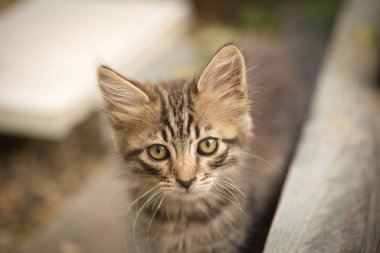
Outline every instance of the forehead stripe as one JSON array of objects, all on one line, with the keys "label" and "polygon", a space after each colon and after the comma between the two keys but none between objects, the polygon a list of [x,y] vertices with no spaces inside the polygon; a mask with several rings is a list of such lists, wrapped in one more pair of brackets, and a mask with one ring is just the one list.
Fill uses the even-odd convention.
[{"label": "forehead stripe", "polygon": [[196,138],[199,138],[200,134],[200,130],[198,124],[197,126],[196,124],[195,129]]},{"label": "forehead stripe", "polygon": [[192,98],[192,92],[191,87],[188,87],[187,92],[187,106],[190,112],[194,112],[194,107],[193,109],[194,104]]},{"label": "forehead stripe", "polygon": [[170,132],[171,134],[172,139],[175,135],[174,129],[172,127],[169,121],[168,120],[164,122],[167,128],[167,130],[168,128]]},{"label": "forehead stripe", "polygon": [[168,142],[168,138],[167,134],[166,129],[162,129],[161,132],[162,138],[167,142]]},{"label": "forehead stripe", "polygon": [[187,126],[187,133],[190,137],[191,131],[191,126],[193,122],[193,116],[190,112],[188,115]]}]

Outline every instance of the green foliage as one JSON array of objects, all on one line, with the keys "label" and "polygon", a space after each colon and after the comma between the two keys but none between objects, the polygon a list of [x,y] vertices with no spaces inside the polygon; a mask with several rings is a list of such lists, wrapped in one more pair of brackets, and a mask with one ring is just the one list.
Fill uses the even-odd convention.
[{"label": "green foliage", "polygon": [[245,3],[240,6],[238,13],[238,18],[239,22],[243,24],[244,26],[260,30],[265,29],[270,29],[270,30],[278,28],[280,23],[279,10],[278,8],[274,8],[269,6],[267,6],[260,4],[255,4],[255,2],[248,2],[250,3]]},{"label": "green foliage", "polygon": [[280,28],[288,14],[298,16],[312,23],[323,30],[328,30],[332,24],[341,4],[342,0],[286,0],[282,1],[276,0],[267,1],[261,0],[255,0],[251,1],[243,0],[239,2],[236,15],[238,22],[245,27],[257,29],[271,29],[271,30]]},{"label": "green foliage", "polygon": [[306,15],[312,22],[318,26],[323,29],[325,29],[331,26],[333,22],[338,10],[341,5],[342,0],[317,0],[319,1],[313,0],[299,0],[301,1],[296,1],[301,3]]}]

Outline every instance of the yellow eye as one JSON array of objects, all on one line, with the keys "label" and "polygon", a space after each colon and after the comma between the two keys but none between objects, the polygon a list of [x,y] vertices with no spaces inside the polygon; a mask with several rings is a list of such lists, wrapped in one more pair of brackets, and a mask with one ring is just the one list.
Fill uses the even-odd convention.
[{"label": "yellow eye", "polygon": [[169,153],[166,147],[162,145],[157,144],[151,145],[153,146],[148,147],[148,152],[151,157],[156,160],[163,160],[168,158],[169,157]]},{"label": "yellow eye", "polygon": [[198,147],[197,152],[202,155],[209,155],[215,152],[218,146],[218,143],[216,139],[212,138],[207,138],[203,140],[198,144]]}]

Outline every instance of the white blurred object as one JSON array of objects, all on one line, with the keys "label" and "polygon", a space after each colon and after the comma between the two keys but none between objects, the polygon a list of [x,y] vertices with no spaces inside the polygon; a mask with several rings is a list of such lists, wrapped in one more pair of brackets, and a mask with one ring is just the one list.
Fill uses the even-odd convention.
[{"label": "white blurred object", "polygon": [[99,98],[96,81],[96,67],[102,63],[109,65],[131,77],[140,71],[150,62],[156,60],[185,35],[190,15],[189,7],[182,1],[60,1],[38,0],[21,2],[0,14],[0,131],[15,134],[48,139],[61,139],[68,135],[71,129],[88,115],[97,106]]}]

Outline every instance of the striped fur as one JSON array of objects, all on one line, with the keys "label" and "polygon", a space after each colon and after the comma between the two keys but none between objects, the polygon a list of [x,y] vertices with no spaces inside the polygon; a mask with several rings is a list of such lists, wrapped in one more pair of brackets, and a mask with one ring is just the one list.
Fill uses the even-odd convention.
[{"label": "striped fur", "polygon": [[[124,160],[131,199],[135,200],[126,214],[127,231],[125,235],[128,248],[127,252],[181,253],[199,253],[216,252],[235,253],[244,242],[252,216],[248,206],[249,198],[252,194],[250,179],[252,174],[243,157],[242,152],[246,151],[251,137],[252,123],[249,114],[249,104],[246,80],[244,59],[236,45],[226,45],[217,52],[206,67],[201,76],[195,80],[170,82],[157,85],[141,84],[127,80],[112,70],[103,66],[98,69],[98,79],[103,94],[106,112],[114,128],[117,147]],[[203,156],[197,153],[198,143],[209,136],[218,139],[218,149],[214,154]],[[147,154],[147,147],[154,144],[162,144],[169,150],[170,156],[167,160],[155,161]],[[177,182],[194,180],[190,188],[186,189]]]}]

